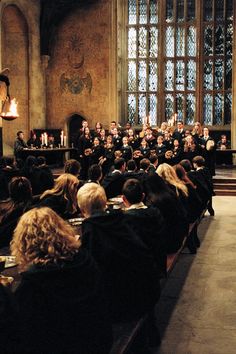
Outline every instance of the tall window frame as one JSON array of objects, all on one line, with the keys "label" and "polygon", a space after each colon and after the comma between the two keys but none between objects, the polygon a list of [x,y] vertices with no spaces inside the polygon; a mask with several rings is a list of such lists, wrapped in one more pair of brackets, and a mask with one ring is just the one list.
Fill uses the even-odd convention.
[{"label": "tall window frame", "polygon": [[[191,126],[195,121],[199,121],[203,124],[208,125],[212,128],[230,130],[230,118],[232,110],[232,68],[233,16],[233,0],[137,0],[126,0],[124,4],[126,35],[132,27],[139,33],[140,24],[137,17],[136,23],[129,23],[129,7],[130,1],[135,2],[138,14],[140,4],[147,3],[147,13],[150,13],[150,4],[156,3],[158,22],[156,26],[158,33],[158,41],[157,48],[158,54],[154,61],[157,67],[157,86],[156,90],[149,90],[148,64],[146,67],[146,74],[145,78],[146,86],[144,91],[138,91],[139,79],[136,75],[135,81],[135,88],[132,92],[128,84],[129,77],[129,73],[128,69],[131,59],[135,61],[137,71],[141,59],[138,55],[138,48],[136,54],[135,59],[129,57],[130,43],[125,35],[125,64],[126,72],[124,76],[126,82],[123,87],[124,92],[123,96],[122,105],[124,106],[122,114],[124,122],[130,119],[129,111],[130,107],[129,95],[132,93],[136,100],[135,112],[131,122],[135,125],[139,125],[144,121],[145,116],[149,116],[149,120],[152,125],[160,125],[162,121],[168,120],[173,113],[178,113],[178,119],[182,119],[186,125]],[[231,74],[225,70],[223,74],[223,87],[219,89],[215,88],[210,91],[213,98],[220,94],[223,98],[222,113],[222,119],[207,121],[204,116],[206,108],[205,102],[206,96],[209,92],[205,85],[204,71],[205,69],[204,64],[208,59],[204,50],[204,33],[206,26],[210,24],[205,19],[205,4],[211,2],[212,4],[213,17],[211,23],[215,29],[221,23],[228,37],[224,36],[224,52],[221,56],[226,68],[231,60]],[[174,53],[172,57],[166,47],[166,35],[168,28],[172,28],[174,35],[173,39]],[[153,117],[153,112],[149,111],[148,99],[152,94],[157,98],[156,121]],[[168,65],[173,67],[173,86],[171,90],[169,85],[168,87],[166,74]],[[189,43],[188,39],[190,28],[195,37],[196,41],[194,50],[188,49]],[[176,80],[178,70],[181,65],[184,72],[184,77],[182,87]],[[139,95],[145,94],[147,104],[144,110],[139,110]],[[213,76],[216,71],[215,67],[219,64],[219,54],[215,51],[211,57],[214,69]],[[223,1],[223,16],[221,19],[217,18],[217,7]],[[177,39],[177,35],[182,37],[182,43],[184,48],[182,52]],[[171,98],[172,102],[172,110],[167,108],[167,101]],[[143,59],[147,64],[154,59],[147,56]],[[147,32],[153,24],[146,23]],[[140,44],[137,35],[136,40],[136,49]],[[173,3],[172,12],[172,18],[170,18],[171,6]],[[180,106],[180,97],[182,97],[182,109]],[[148,31],[147,42],[150,43]],[[213,110],[216,109],[213,102]],[[138,114],[142,111],[142,115]]]}]

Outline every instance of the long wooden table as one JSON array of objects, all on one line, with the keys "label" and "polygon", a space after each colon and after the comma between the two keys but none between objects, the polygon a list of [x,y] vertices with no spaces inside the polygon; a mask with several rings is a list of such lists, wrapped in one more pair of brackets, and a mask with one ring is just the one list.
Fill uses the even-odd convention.
[{"label": "long wooden table", "polygon": [[40,156],[44,156],[46,159],[48,164],[50,165],[63,166],[65,159],[65,155],[67,152],[72,153],[70,152],[74,152],[77,150],[74,148],[65,147],[61,148],[31,148],[22,150],[21,155],[23,159],[26,159],[29,155],[37,157]]}]

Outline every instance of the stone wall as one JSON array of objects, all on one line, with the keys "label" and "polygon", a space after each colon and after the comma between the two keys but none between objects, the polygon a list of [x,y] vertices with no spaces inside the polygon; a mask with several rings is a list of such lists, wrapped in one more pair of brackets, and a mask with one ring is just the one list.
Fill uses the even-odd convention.
[{"label": "stone wall", "polygon": [[114,104],[110,98],[110,91],[114,92],[114,87],[111,91],[112,81],[112,74],[115,69],[112,65],[111,56],[111,5],[112,1],[104,0],[95,3],[92,7],[82,8],[78,9],[67,17],[58,29],[47,71],[47,124],[49,128],[58,128],[66,130],[69,117],[76,113],[82,116],[88,120],[92,128],[98,120],[108,127],[109,121],[117,118],[112,115]]},{"label": "stone wall", "polygon": [[11,98],[15,97],[18,102],[19,118],[11,122],[2,122],[3,130],[4,150],[4,154],[11,154],[16,134],[16,131],[23,130],[27,139],[32,128],[43,128],[46,126],[45,111],[45,93],[43,72],[41,63],[40,52],[39,24],[40,14],[40,3],[36,0],[17,0],[13,1],[7,0],[2,0],[0,4],[1,32],[0,44],[1,53],[0,64],[1,68],[8,67],[10,71],[9,77],[11,82],[10,89]]}]

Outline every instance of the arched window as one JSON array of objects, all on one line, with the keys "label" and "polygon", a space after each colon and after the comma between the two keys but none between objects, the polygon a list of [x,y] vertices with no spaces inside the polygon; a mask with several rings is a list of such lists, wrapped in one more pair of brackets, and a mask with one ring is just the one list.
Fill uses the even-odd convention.
[{"label": "arched window", "polygon": [[126,17],[126,76],[126,86],[124,98],[125,102],[125,115],[132,124],[142,124],[148,115],[150,125],[158,125],[163,121],[169,119],[174,113],[178,113],[178,119],[183,120],[186,125],[191,125],[196,121],[200,121],[206,125],[229,125],[231,121],[232,99],[232,52],[233,30],[233,0],[129,0],[124,2]]}]

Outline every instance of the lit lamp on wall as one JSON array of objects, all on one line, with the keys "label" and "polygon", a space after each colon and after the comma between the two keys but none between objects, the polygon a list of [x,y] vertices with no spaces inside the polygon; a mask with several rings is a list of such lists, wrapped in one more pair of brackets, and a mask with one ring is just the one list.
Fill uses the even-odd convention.
[{"label": "lit lamp on wall", "polygon": [[8,67],[0,72],[0,100],[2,103],[1,111],[0,116],[5,120],[10,121],[15,119],[19,116],[17,110],[17,103],[15,99],[10,100],[10,95],[9,90],[10,82],[8,77],[9,71]]}]

